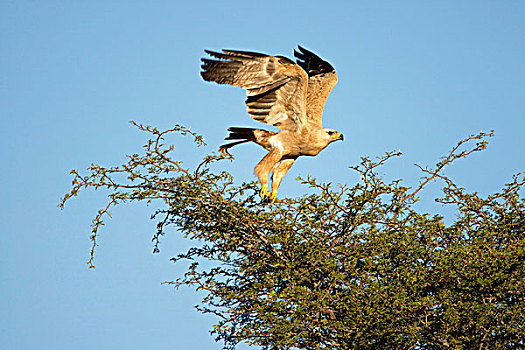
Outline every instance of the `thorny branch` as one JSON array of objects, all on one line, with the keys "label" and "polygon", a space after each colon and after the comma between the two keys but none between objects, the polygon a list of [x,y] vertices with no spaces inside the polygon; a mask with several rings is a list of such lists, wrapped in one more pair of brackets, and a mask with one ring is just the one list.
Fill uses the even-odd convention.
[{"label": "thorny branch", "polygon": [[[206,145],[201,136],[177,124],[173,128],[163,131],[131,121],[130,123],[142,131],[154,135],[154,138],[149,140],[145,146],[145,153],[142,157],[137,154],[127,155],[128,162],[119,167],[105,168],[93,163],[88,169],[89,176],[82,176],[76,169],[69,172],[74,176],[71,190],[63,196],[59,204],[60,209],[64,208],[65,202],[78,194],[80,190],[91,188],[95,189],[106,188],[114,191],[107,196],[111,199],[105,208],[99,210],[92,224],[92,233],[90,237],[92,245],[88,262],[89,268],[94,268],[94,253],[97,246],[97,239],[99,228],[104,225],[103,219],[106,215],[110,216],[110,207],[132,200],[146,200],[161,199],[167,201],[174,195],[171,187],[173,183],[174,178],[160,178],[159,175],[175,172],[190,177],[188,169],[181,168],[182,161],[174,161],[167,155],[174,150],[174,146],[164,147],[164,136],[169,133],[177,132],[183,135],[192,135],[197,146]],[[125,173],[129,182],[123,182],[114,176]],[[137,184],[131,184],[138,179],[143,181]],[[142,168],[146,170],[146,174],[141,173]]]},{"label": "thorny branch", "polygon": [[[465,139],[460,140],[456,146],[452,148],[448,155],[441,161],[436,164],[436,168],[433,170],[421,167],[418,163],[414,164],[421,170],[430,175],[422,177],[419,185],[416,190],[402,198],[401,201],[404,201],[414,197],[424,186],[436,177],[440,177],[439,174],[443,168],[458,159],[464,158],[471,154],[471,153],[483,150],[487,147],[488,143],[484,138],[494,136],[494,129],[489,134],[483,132],[471,135]],[[483,140],[476,143],[475,147],[456,153],[461,146],[473,140]]]}]

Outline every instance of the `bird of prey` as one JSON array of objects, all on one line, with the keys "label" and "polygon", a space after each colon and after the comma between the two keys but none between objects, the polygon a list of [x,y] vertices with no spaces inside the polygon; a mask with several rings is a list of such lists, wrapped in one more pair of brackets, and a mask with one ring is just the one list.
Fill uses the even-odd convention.
[{"label": "bird of prey", "polygon": [[[225,49],[220,52],[204,50],[212,58],[202,58],[202,78],[207,81],[238,86],[246,90],[247,96],[246,104],[248,113],[254,120],[274,126],[281,131],[275,132],[259,129],[239,127],[229,127],[230,134],[225,140],[240,140],[223,145],[218,149],[222,154],[227,153],[230,147],[247,142],[253,142],[265,148],[269,153],[255,166],[255,173],[262,187],[260,194],[262,198],[268,197],[272,204],[275,200],[279,186],[284,176],[299,156],[315,156],[333,141],[345,139],[341,133],[333,129],[322,128],[322,115],[325,103],[331,91],[337,82],[337,76],[333,66],[313,53],[299,46],[294,52],[297,62],[283,56],[272,56],[260,53]],[[268,179],[272,172],[272,190],[268,193]]]}]

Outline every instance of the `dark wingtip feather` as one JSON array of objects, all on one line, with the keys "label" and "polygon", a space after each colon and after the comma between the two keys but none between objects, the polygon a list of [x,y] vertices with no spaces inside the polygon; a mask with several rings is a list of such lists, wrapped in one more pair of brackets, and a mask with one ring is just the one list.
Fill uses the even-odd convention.
[{"label": "dark wingtip feather", "polygon": [[225,54],[218,52],[206,49],[203,51],[209,55],[210,56],[219,58],[217,57],[221,56]]},{"label": "dark wingtip feather", "polygon": [[294,55],[297,59],[297,64],[301,66],[308,74],[310,76],[335,71],[332,65],[326,61],[322,59],[317,55],[311,51],[310,51],[299,45],[298,46],[299,51],[294,50]]},{"label": "dark wingtip feather", "polygon": [[206,71],[201,71],[200,74],[203,79],[203,80],[208,81],[210,81],[210,79]]},{"label": "dark wingtip feather", "polygon": [[308,54],[315,55],[314,53],[310,51],[299,45],[297,45],[300,52],[304,55],[304,54]]}]

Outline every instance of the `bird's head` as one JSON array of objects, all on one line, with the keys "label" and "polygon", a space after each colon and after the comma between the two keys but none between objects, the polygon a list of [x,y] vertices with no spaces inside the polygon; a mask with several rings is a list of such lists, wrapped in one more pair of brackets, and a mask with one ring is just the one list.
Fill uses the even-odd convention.
[{"label": "bird's head", "polygon": [[323,130],[328,138],[330,142],[336,141],[339,140],[344,140],[344,135],[339,132],[335,130],[326,128]]}]

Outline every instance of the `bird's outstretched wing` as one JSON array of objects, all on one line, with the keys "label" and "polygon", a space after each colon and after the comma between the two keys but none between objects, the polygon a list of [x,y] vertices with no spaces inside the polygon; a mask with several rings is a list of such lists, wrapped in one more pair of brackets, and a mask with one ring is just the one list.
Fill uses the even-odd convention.
[{"label": "bird's outstretched wing", "polygon": [[271,56],[259,53],[231,50],[222,50],[222,53],[205,50],[213,59],[203,58],[201,75],[205,81],[213,81],[220,84],[227,84],[241,87],[246,89],[247,95],[246,103],[248,112],[253,119],[268,124],[273,125],[282,130],[299,130],[307,123],[306,110],[306,101],[308,77],[304,70],[290,59],[280,56]]},{"label": "bird's outstretched wing", "polygon": [[337,82],[337,75],[332,65],[315,54],[307,50],[300,46],[298,46],[299,51],[294,50],[294,54],[297,59],[297,64],[307,72],[309,79],[307,89],[307,103],[306,101],[308,122],[312,124],[316,124],[320,127],[322,127],[322,114],[325,103],[331,91]]}]

